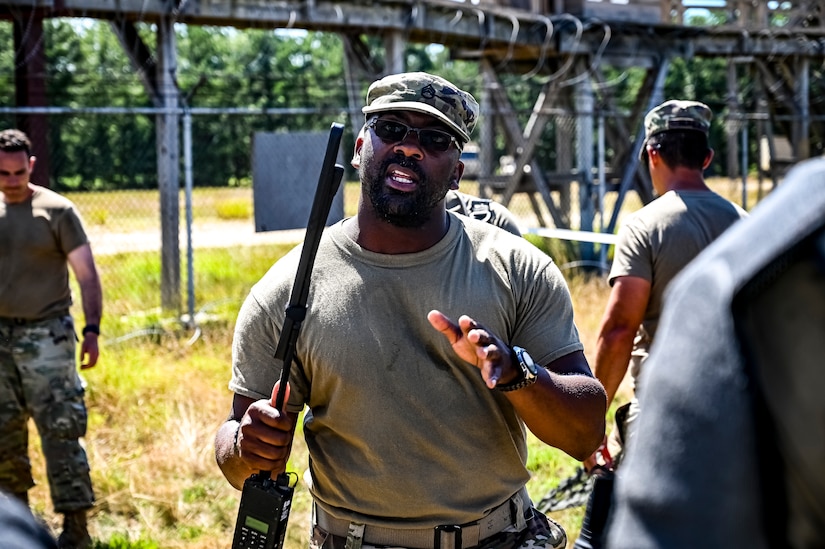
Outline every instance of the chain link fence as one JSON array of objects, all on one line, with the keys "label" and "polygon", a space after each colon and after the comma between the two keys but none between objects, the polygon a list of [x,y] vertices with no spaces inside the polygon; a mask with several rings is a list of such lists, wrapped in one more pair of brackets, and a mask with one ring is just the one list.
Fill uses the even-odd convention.
[{"label": "chain link fence", "polygon": [[[47,133],[29,135],[34,143],[47,143],[46,158],[39,158],[34,172],[48,168],[49,186],[73,200],[83,216],[106,291],[106,313],[122,320],[127,328],[153,326],[171,315],[191,326],[211,309],[223,307],[236,310],[252,283],[260,277],[268,265],[259,265],[244,287],[226,289],[223,295],[200,296],[198,285],[199,276],[220,277],[222,270],[234,268],[243,247],[292,245],[304,239],[302,229],[255,233],[251,151],[252,135],[257,131],[283,131],[279,123],[286,116],[312,117],[314,126],[347,121],[346,111],[270,115],[236,109],[191,111],[191,124],[181,130],[181,158],[179,204],[179,227],[180,311],[163,311],[161,301],[161,197],[157,187],[157,156],[151,110],[67,110],[34,114],[21,109],[27,116],[39,116]],[[551,118],[532,166],[541,165],[551,190],[552,208],[535,188],[520,189],[508,204],[525,230],[543,225],[602,231],[618,200],[615,177],[623,167],[614,165],[615,151],[605,149],[597,116],[588,115],[586,119],[593,129],[581,128],[578,117],[568,114]],[[750,205],[770,189],[749,179],[749,192],[742,192],[742,177],[718,179],[717,190],[740,204]],[[579,146],[574,136],[592,130],[592,156],[596,169],[584,182],[575,165]],[[344,215],[354,215],[359,191],[355,174],[349,168],[345,176]],[[499,137],[493,175],[506,175],[513,166]],[[111,169],[108,173],[83,173],[84,159],[105,158]],[[634,211],[643,205],[639,194],[630,191],[621,205],[622,212]],[[94,132],[93,147],[82,148],[69,137],[83,131]],[[354,140],[352,132],[345,132],[341,156],[347,164]],[[7,108],[0,116],[0,126],[12,127],[19,112]],[[477,181],[464,180],[461,189],[472,194],[482,194]],[[221,148],[219,141],[228,135],[239,147]],[[746,121],[739,127],[756,136],[756,124]],[[286,149],[271,152],[286,157],[296,152]],[[271,200],[290,201],[289,196],[272,196]],[[758,144],[747,144],[749,149],[758,149]],[[216,124],[220,125],[220,136],[216,135]]]}]

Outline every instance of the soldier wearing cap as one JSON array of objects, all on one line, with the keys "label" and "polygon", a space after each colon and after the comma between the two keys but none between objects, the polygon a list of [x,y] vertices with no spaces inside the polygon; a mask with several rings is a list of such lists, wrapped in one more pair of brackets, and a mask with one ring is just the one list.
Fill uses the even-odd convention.
[{"label": "soldier wearing cap", "polygon": [[482,221],[447,211],[446,192],[457,187],[464,168],[458,157],[476,122],[479,107],[471,95],[440,77],[424,73],[405,73],[388,76],[370,85],[364,110],[366,130],[356,139],[353,162],[357,166],[362,189],[356,215],[327,228],[320,242],[309,291],[309,311],[297,343],[285,411],[273,409],[271,396],[280,381],[280,365],[273,360],[299,258],[298,249],[281,258],[252,289],[239,314],[233,344],[233,369],[229,386],[234,395],[230,416],[216,434],[216,458],[227,479],[238,489],[253,472],[261,471],[284,472],[299,414],[306,407],[302,428],[310,456],[306,478],[313,500],[312,547],[502,548],[566,546],[565,530],[534,509],[525,488],[528,479],[526,430],[580,460],[590,454],[604,437],[605,392],[590,372],[573,318],[569,292],[556,264],[527,241]]},{"label": "soldier wearing cap", "polygon": [[[693,258],[731,225],[747,215],[744,210],[712,191],[704,180],[704,171],[711,163],[714,153],[707,140],[713,114],[707,105],[694,101],[670,100],[652,109],[645,117],[645,140],[639,152],[641,160],[647,164],[657,199],[626,218],[619,232],[608,280],[612,288],[598,334],[594,372],[607,391],[608,403],[612,401],[629,368],[635,396],[616,413],[617,420],[608,445],[609,454],[617,457],[640,408],[635,397],[640,372],[657,329],[665,290],[670,282]],[[596,463],[595,454],[584,465],[588,469]]]}]

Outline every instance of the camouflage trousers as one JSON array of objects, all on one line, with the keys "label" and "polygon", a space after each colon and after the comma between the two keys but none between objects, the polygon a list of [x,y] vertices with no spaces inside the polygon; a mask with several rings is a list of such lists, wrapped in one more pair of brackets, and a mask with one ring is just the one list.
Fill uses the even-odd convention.
[{"label": "camouflage trousers", "polygon": [[34,323],[19,324],[0,318],[0,488],[13,493],[24,493],[34,485],[28,451],[28,419],[32,418],[38,431],[46,464],[49,487],[55,511],[61,513],[90,508],[94,502],[87,456],[80,439],[85,435],[87,427],[87,412],[84,401],[84,388],[76,367],[76,336],[71,316],[63,316]]}]

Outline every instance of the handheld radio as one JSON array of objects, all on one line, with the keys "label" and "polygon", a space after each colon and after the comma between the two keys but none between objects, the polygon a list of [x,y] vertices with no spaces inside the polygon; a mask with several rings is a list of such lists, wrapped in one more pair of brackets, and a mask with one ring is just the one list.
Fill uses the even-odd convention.
[{"label": "handheld radio", "polygon": [[[306,235],[283,326],[274,357],[282,361],[281,383],[273,405],[279,410],[283,410],[286,388],[300,326],[306,315],[310,275],[321,237],[332,203],[344,173],[344,167],[335,163],[343,131],[343,124],[333,123],[307,227]],[[244,483],[233,542],[232,549],[282,549],[285,538],[294,489],[287,473],[281,473],[273,481],[268,470],[251,475]]]},{"label": "handheld radio", "polygon": [[253,474],[244,483],[232,549],[279,549],[283,547],[294,488],[290,485],[287,474],[281,474],[274,480],[267,475]]}]

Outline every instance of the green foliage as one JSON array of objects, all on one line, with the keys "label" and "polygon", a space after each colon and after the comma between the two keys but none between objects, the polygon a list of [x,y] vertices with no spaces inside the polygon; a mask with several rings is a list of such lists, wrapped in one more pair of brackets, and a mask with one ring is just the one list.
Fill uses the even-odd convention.
[{"label": "green foliage", "polygon": [[563,265],[572,261],[581,256],[576,248],[576,244],[570,241],[559,239],[542,237],[534,234],[525,234],[523,237],[553,259],[556,264]]},{"label": "green foliage", "polygon": [[[193,176],[195,186],[227,186],[250,178],[252,141],[255,132],[326,131],[333,120],[350,124],[342,42],[335,33],[180,25],[175,26],[178,54],[177,81],[185,104],[194,108],[239,109],[232,113],[192,115]],[[57,190],[149,189],[158,186],[155,115],[93,114],[49,116],[49,153],[50,181]],[[149,107],[155,105],[107,21],[51,18],[44,22],[48,104],[70,107]],[[666,97],[698,98],[708,103],[720,117],[725,109],[727,63],[721,59],[676,59],[666,81]],[[479,97],[483,88],[477,63],[452,59],[449,48],[438,44],[409,44],[404,58],[408,69],[438,72]],[[616,132],[625,132],[637,123],[628,119],[645,73],[643,69],[604,66],[597,93],[600,105],[610,96],[618,111],[607,113],[606,122]],[[549,77],[562,81],[572,75],[562,60],[544,60],[553,76],[501,72],[500,77],[522,127],[527,123],[537,96]],[[573,169],[573,155],[564,148],[574,124],[571,116],[552,116],[538,144],[535,160],[548,171]],[[14,104],[14,48],[0,48],[0,99],[6,104]],[[385,46],[379,36],[362,36],[371,52],[370,62],[379,72],[383,70]],[[150,50],[156,42],[154,26],[146,21],[134,25]],[[706,14],[690,14],[689,24],[713,23],[719,15],[712,10]],[[725,140],[721,128],[713,127],[718,159],[724,157]],[[512,154],[503,132],[496,132],[496,154]],[[742,74],[742,103],[751,106],[752,85]],[[11,23],[0,23],[0,42],[12,44]],[[0,115],[0,123],[10,126],[16,122],[13,115]],[[348,131],[342,149],[351,150],[351,135]],[[811,79],[813,89],[822,84],[815,73]],[[368,83],[362,83],[364,89],[353,92],[363,98]],[[290,109],[290,113],[272,112],[267,109]],[[608,164],[613,160],[613,150],[607,150]]]},{"label": "green foliage", "polygon": [[[0,98],[13,98],[15,93],[14,66],[15,68],[14,47],[0,47]],[[7,24],[0,24],[0,44],[13,44],[12,26]],[[0,127],[13,127],[13,115],[0,115]],[[9,101],[0,101],[3,104],[13,104]]]},{"label": "green foliage", "polygon": [[727,24],[731,23],[724,11],[703,9],[695,10],[688,9],[685,13],[685,24],[693,26],[711,26]]},{"label": "green foliage", "polygon": [[[152,146],[155,136],[152,121],[144,116],[99,115],[55,116],[49,118],[49,140],[50,179],[57,190],[89,190],[96,189],[157,187],[156,153]],[[44,29],[47,64],[47,92],[50,105],[73,107],[111,107],[148,106],[150,102],[122,47],[105,22],[59,19],[45,20]]]},{"label": "green foliage", "polygon": [[99,207],[88,211],[87,211],[84,218],[87,223],[91,225],[97,225],[102,226],[106,225],[110,219],[109,210],[103,207]]},{"label": "green foliage", "polygon": [[[239,108],[238,112],[193,116],[194,186],[225,186],[251,178],[251,137],[257,132],[327,130],[331,121],[350,122],[346,115],[348,101],[341,40],[334,33],[176,25],[178,52],[178,81],[185,105],[197,108]],[[154,115],[138,114],[94,114],[49,116],[49,179],[57,190],[147,189],[158,187]],[[94,20],[49,18],[44,22],[48,104],[70,107],[148,107],[154,104],[108,23]],[[665,84],[665,96],[702,100],[711,106],[719,120],[727,111],[727,60],[720,58],[674,59]],[[616,104],[616,111],[605,113],[609,132],[627,132],[639,123],[629,118],[645,73],[644,69],[603,66],[596,93],[600,105]],[[438,72],[480,97],[482,82],[477,63],[451,59],[448,46],[409,44],[405,59],[408,69]],[[571,116],[552,116],[538,144],[535,160],[548,171],[573,169],[573,155],[564,148],[574,124]],[[500,76],[521,125],[526,125],[536,98],[549,76],[502,72]],[[14,48],[0,48],[0,98],[13,105],[14,87]],[[727,138],[721,124],[714,124],[711,137],[717,153],[710,175],[726,173]],[[758,111],[753,78],[739,71],[740,106]],[[688,11],[689,26],[725,23],[722,10]],[[371,64],[382,71],[384,47],[380,37],[363,37],[371,51]],[[553,78],[562,81],[572,75],[560,60],[545,60]],[[150,48],[155,43],[154,28],[150,23],[135,23],[139,34]],[[496,132],[496,155],[511,154],[504,132]],[[822,67],[812,67],[811,98],[822,85]],[[0,40],[12,45],[11,24],[0,23]],[[0,125],[15,125],[14,115],[0,115]],[[812,141],[813,153],[822,152],[822,139]],[[347,131],[343,149],[350,150],[352,137]],[[266,112],[266,109],[293,109],[289,114]],[[606,150],[608,166],[615,160],[613,150]],[[752,142],[749,158],[756,159],[756,141]],[[354,94],[362,98],[367,84]],[[240,113],[244,109],[258,110],[253,114]]]},{"label": "green foliage", "polygon": [[97,541],[92,544],[92,549],[159,549],[160,546],[154,542],[142,540],[132,541],[128,537],[121,534],[116,534],[107,542],[103,542]]},{"label": "green foliage", "polygon": [[328,33],[301,33],[291,34],[259,29],[249,29],[243,32],[211,27],[188,27],[179,36],[180,58],[187,60],[179,66],[181,86],[190,91],[189,105],[193,107],[223,107],[232,106],[255,109],[329,109],[330,115],[320,116],[316,113],[278,114],[258,113],[250,115],[220,114],[193,117],[193,133],[192,140],[195,160],[194,185],[199,186],[221,186],[249,178],[251,167],[252,136],[257,132],[296,131],[327,131],[332,121],[344,121],[340,106],[348,104],[342,62],[343,50],[339,37]]},{"label": "green foliage", "polygon": [[102,256],[95,259],[101,274],[101,283],[104,288],[118,288],[118,294],[107,300],[106,306],[108,315],[114,318],[128,319],[141,318],[134,320],[136,328],[154,320],[152,314],[147,312],[146,306],[153,303],[157,303],[160,289],[160,256],[156,253],[127,253]]},{"label": "green foliage", "polygon": [[[113,293],[106,298],[107,332],[112,338],[134,334],[158,341],[173,334],[181,328],[175,319],[165,319],[159,307],[160,283],[160,255],[154,252],[109,255],[98,257],[97,261],[103,287],[112,289]],[[247,247],[236,247],[211,250],[199,250],[195,258],[194,273],[194,286],[200,292],[199,311],[227,319],[234,315],[252,284],[260,278],[277,258],[291,248],[292,244],[270,245],[263,250]]]}]

